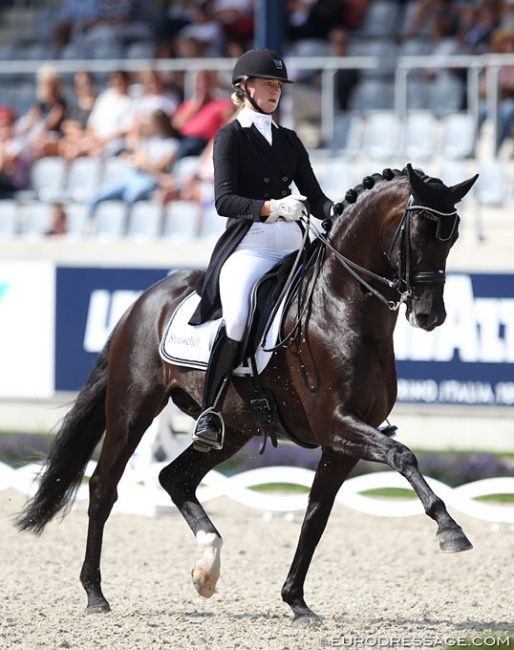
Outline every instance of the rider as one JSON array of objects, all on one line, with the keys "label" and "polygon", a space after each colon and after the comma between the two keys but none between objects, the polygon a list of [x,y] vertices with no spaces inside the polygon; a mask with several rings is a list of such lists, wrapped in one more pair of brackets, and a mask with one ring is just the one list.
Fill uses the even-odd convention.
[{"label": "rider", "polygon": [[[279,55],[268,49],[253,49],[241,55],[235,65],[232,77],[233,90],[232,101],[240,109],[235,119],[220,129],[215,136],[213,154],[215,202],[218,214],[228,218],[227,228],[215,246],[203,283],[197,289],[201,296],[200,303],[189,324],[196,325],[223,315],[224,322],[219,330],[212,347],[205,382],[202,411],[193,434],[194,448],[203,451],[222,448],[222,422],[220,412],[243,337],[249,312],[251,291],[257,280],[286,255],[300,248],[303,232],[298,220],[310,211],[316,218],[323,219],[331,215],[333,202],[325,196],[313,172],[307,151],[294,131],[278,125],[272,117],[278,107],[284,83],[290,83],[285,63]],[[290,193],[293,181],[301,194]]]}]

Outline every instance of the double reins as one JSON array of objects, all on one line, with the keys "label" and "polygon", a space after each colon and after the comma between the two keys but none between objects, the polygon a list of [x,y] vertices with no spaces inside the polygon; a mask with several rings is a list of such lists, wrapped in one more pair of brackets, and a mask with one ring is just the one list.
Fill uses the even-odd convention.
[{"label": "double reins", "polygon": [[[307,215],[299,220],[304,224],[304,238],[287,280],[261,340],[261,345],[265,351],[273,351],[281,347],[288,347],[295,338],[310,300],[323,261],[325,249],[329,249],[341,265],[364,287],[391,311],[397,311],[401,305],[412,301],[414,288],[418,285],[430,284],[443,286],[447,277],[444,269],[432,271],[412,271],[410,248],[410,217],[413,212],[427,213],[427,217],[434,219],[455,216],[457,212],[444,213],[430,207],[415,204],[413,196],[411,194],[386,254],[387,261],[391,262],[395,244],[398,244],[397,263],[397,278],[391,279],[377,274],[351,260],[335,248],[329,236],[329,225],[322,233]],[[306,245],[309,231],[322,245],[317,250],[314,261],[316,270],[310,285],[310,294],[302,299],[304,274],[300,280],[300,285],[296,292],[298,296],[298,307],[293,328],[286,336],[270,348],[264,348],[263,344],[268,330],[282,300],[290,289],[292,280],[299,267],[301,258]],[[399,300],[390,300],[374,287],[363,276],[385,285],[399,294]],[[304,264],[302,268],[303,275],[306,269]]]},{"label": "double reins", "polygon": [[[410,216],[415,211],[426,213],[429,218],[437,219],[441,217],[448,217],[457,215],[457,210],[448,213],[442,212],[430,207],[416,204],[412,195],[410,195],[394,236],[391,241],[386,257],[391,262],[395,244],[398,243],[398,263],[397,278],[391,279],[381,276],[357,264],[345,256],[333,246],[328,235],[319,231],[317,227],[309,221],[307,225],[317,238],[327,247],[346,270],[363,286],[376,297],[392,311],[398,310],[401,304],[412,301],[414,288],[418,285],[445,285],[446,275],[444,268],[433,271],[421,271],[413,272],[411,266],[410,243]],[[390,300],[368,282],[363,276],[383,284],[396,291],[400,296],[398,300]]]}]

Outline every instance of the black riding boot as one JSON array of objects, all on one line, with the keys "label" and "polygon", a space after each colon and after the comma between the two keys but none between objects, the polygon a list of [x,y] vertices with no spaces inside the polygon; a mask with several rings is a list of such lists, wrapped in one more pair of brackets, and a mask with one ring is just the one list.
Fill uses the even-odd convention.
[{"label": "black riding boot", "polygon": [[239,343],[227,337],[225,328],[223,325],[218,331],[212,348],[206,373],[202,409],[202,413],[198,419],[192,436],[194,448],[199,451],[207,452],[211,449],[221,449],[223,445],[224,431],[224,423],[220,412],[231,379],[231,375],[238,355]]}]

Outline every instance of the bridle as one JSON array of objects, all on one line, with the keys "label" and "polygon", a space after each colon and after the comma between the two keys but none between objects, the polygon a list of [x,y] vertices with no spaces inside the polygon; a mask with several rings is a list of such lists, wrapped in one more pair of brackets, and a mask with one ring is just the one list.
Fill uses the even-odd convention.
[{"label": "bridle", "polygon": [[[410,228],[411,216],[414,211],[437,222],[436,237],[442,241],[446,241],[451,238],[459,220],[456,210],[448,213],[442,212],[430,207],[415,204],[414,197],[410,195],[402,217],[386,254],[387,260],[391,262],[394,246],[398,243],[396,278],[390,279],[379,275],[355,263],[338,251],[332,243],[329,237],[328,230],[323,233],[309,220],[304,221],[313,234],[330,250],[339,262],[357,281],[382,302],[392,311],[397,311],[402,303],[408,303],[412,301],[415,287],[419,285],[445,285],[446,275],[444,269],[432,271],[421,271],[413,272],[411,266],[410,237]],[[368,282],[363,275],[370,279],[377,281],[396,291],[399,295],[399,300],[390,300]],[[441,217],[455,217],[454,222],[449,235],[443,239],[439,222]]]}]

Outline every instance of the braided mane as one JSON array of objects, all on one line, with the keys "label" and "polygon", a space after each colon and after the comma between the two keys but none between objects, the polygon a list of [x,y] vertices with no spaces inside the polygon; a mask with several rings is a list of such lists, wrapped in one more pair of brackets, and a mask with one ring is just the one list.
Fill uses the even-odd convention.
[{"label": "braided mane", "polygon": [[380,173],[374,173],[363,178],[361,183],[346,192],[344,200],[341,202],[342,208],[341,215],[349,207],[354,204],[362,193],[373,188],[375,184],[383,180],[388,181],[392,180],[401,176],[406,176],[406,169],[401,170],[386,168]]}]

